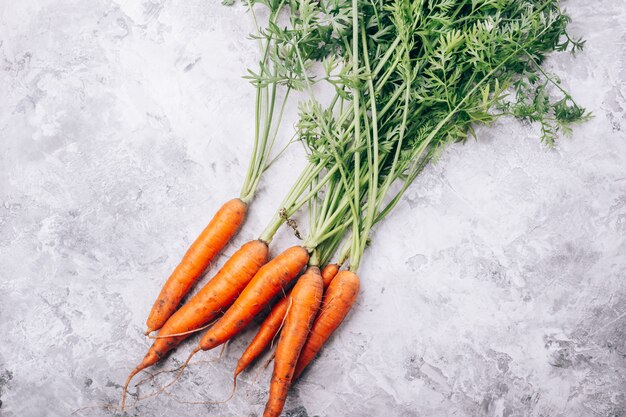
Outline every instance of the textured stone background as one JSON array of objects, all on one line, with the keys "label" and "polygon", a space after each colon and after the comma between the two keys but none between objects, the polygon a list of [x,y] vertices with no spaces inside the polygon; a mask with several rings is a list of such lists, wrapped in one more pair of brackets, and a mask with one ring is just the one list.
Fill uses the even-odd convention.
[{"label": "textured stone background", "polygon": [[[82,406],[119,402],[124,377],[145,352],[144,321],[158,289],[183,252],[220,203],[237,194],[248,158],[252,127],[253,89],[239,77],[256,59],[255,44],[246,39],[251,21],[240,6],[227,8],[214,1],[0,0],[0,335],[0,415],[10,417],[65,416]],[[582,104],[596,116],[549,152],[536,141],[537,129],[509,120],[479,131],[479,141],[451,147],[413,186],[395,212],[377,231],[361,269],[363,288],[357,308],[304,379],[294,389],[286,408],[288,416],[626,416],[626,2],[569,0],[566,4],[574,20],[571,31],[588,39],[586,51],[575,58],[563,53],[548,63]],[[222,406],[196,406],[179,402],[223,399],[228,394],[235,361],[251,334],[250,330],[231,344],[219,362],[194,365],[169,396],[149,399],[128,411],[136,416],[258,416],[264,404],[270,371],[245,373],[235,399]],[[302,152],[296,145],[267,176],[244,229],[225,254],[260,232],[301,163]],[[187,355],[194,341],[179,349],[160,369],[168,369]],[[76,413],[85,416],[114,415],[114,410],[94,408]],[[286,231],[278,237],[274,252],[294,242]],[[140,393],[154,389],[147,383]]]}]

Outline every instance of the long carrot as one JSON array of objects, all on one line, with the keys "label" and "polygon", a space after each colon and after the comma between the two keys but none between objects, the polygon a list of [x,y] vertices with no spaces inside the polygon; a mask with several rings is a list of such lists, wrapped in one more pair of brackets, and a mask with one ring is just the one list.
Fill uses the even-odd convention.
[{"label": "long carrot", "polygon": [[[240,293],[259,270],[267,261],[269,251],[266,242],[255,240],[245,244],[229,259],[215,276],[193,297],[180,309],[173,314],[161,329],[160,335],[168,335],[179,334],[197,329],[214,319],[221,311],[231,305]],[[153,365],[191,334],[186,334],[178,336],[157,338],[140,364],[129,375],[124,386],[122,405],[124,407],[127,388],[132,378],[140,371]]]},{"label": "long carrot", "polygon": [[259,312],[299,274],[308,261],[309,257],[307,250],[299,245],[289,248],[260,268],[254,277],[233,304],[219,320],[208,330],[200,341],[198,347],[191,353],[186,362],[187,364],[192,356],[200,350],[210,350],[226,342],[250,323]]},{"label": "long carrot", "polygon": [[353,272],[345,270],[339,272],[332,281],[324,295],[324,299],[319,313],[314,322],[309,336],[301,352],[294,374],[294,380],[298,378],[302,372],[316,356],[331,335],[341,323],[348,313],[356,300],[360,285],[358,276]]},{"label": "long carrot", "polygon": [[317,313],[322,299],[323,291],[323,281],[318,267],[310,267],[295,285],[289,298],[290,307],[286,317],[284,327],[278,342],[275,354],[274,369],[271,381],[269,397],[263,416],[268,417],[279,417],[284,406],[288,391],[300,352],[307,338],[310,328]]},{"label": "long carrot", "polygon": [[[263,352],[275,337],[283,323],[289,307],[289,303],[290,295],[288,294],[279,301],[272,309],[270,313],[260,326],[259,330],[242,355],[237,364],[234,376],[235,379],[244,370]],[[327,288],[330,283],[337,273],[339,267],[335,264],[329,264],[323,269],[321,274],[324,288]]]},{"label": "long carrot", "polygon": [[160,329],[175,311],[184,297],[212,260],[230,240],[244,221],[248,205],[237,197],[225,203],[218,211],[200,235],[189,248],[181,261],[167,280],[155,302],[146,323],[148,328],[146,334]]}]

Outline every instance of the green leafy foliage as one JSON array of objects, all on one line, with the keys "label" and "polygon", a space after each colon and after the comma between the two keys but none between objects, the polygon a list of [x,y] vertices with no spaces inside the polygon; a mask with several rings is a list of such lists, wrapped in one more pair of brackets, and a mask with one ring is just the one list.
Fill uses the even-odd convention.
[{"label": "green leafy foliage", "polygon": [[[323,253],[337,246],[341,237],[331,231],[351,225],[353,237],[341,253],[350,253],[351,265],[357,267],[373,225],[385,217],[427,164],[438,157],[447,144],[476,136],[476,126],[490,124],[504,115],[540,125],[540,140],[553,147],[559,136],[590,116],[563,88],[558,78],[542,69],[547,56],[554,52],[580,52],[585,41],[570,36],[565,29],[570,21],[555,0],[253,0],[250,6],[263,5],[270,10],[270,22],[255,35],[266,47],[259,71],[250,71],[248,78],[258,88],[281,85],[290,89],[309,90],[314,82],[325,81],[333,87],[335,96],[329,106],[322,106],[313,95],[299,106],[298,137],[307,148],[311,166],[322,167],[311,197],[313,216],[309,244],[313,247],[327,246]],[[313,75],[313,63],[321,61],[324,74]]]},{"label": "green leafy foliage", "polygon": [[[541,141],[552,147],[560,134],[568,132],[572,124],[586,120],[590,116],[561,86],[556,77],[545,72],[542,66],[548,54],[557,51],[581,51],[585,41],[570,38],[565,29],[570,19],[560,10],[558,1],[506,0],[396,0],[389,2],[357,1],[359,16],[365,40],[358,48],[339,48],[335,51],[348,63],[357,55],[362,68],[350,68],[352,77],[345,74],[333,80],[343,111],[301,111],[300,136],[318,160],[326,156],[330,147],[340,154],[334,161],[346,167],[348,175],[360,175],[361,181],[343,181],[348,193],[359,192],[360,208],[345,216],[359,218],[351,247],[351,259],[356,265],[366,244],[371,226],[386,215],[428,162],[438,156],[448,143],[465,140],[475,134],[475,126],[492,124],[497,118],[507,115],[541,126]],[[367,146],[345,145],[355,138],[353,108],[355,85],[359,99],[360,137],[366,138]],[[346,29],[344,45],[352,45],[352,31]],[[370,192],[361,193],[356,183],[366,185]],[[339,135],[331,135],[319,126],[325,126]],[[401,183],[399,191],[392,184]],[[362,158],[353,157],[361,152]]]}]

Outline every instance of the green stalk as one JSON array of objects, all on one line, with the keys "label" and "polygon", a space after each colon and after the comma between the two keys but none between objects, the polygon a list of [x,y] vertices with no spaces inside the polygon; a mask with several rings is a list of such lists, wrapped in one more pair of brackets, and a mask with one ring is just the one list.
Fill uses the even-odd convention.
[{"label": "green stalk", "polygon": [[[281,204],[279,209],[259,237],[259,239],[269,244],[277,231],[284,222],[319,192],[334,173],[337,168],[331,168],[310,192],[301,198],[302,195],[305,191],[312,183],[316,179],[327,163],[326,159],[314,164],[308,163],[296,182],[291,188]],[[281,208],[284,212],[284,216],[280,215]]]},{"label": "green stalk", "polygon": [[[352,67],[354,72],[359,66],[359,23],[358,19],[359,9],[357,0],[352,0]],[[359,102],[360,92],[355,86],[352,90],[354,105],[353,103],[354,118],[355,124],[354,139],[355,147],[358,149],[360,145],[360,106]],[[354,185],[355,189],[354,198],[354,207],[358,207],[360,195],[359,189],[360,183],[360,152],[354,153]],[[353,230],[359,230],[359,218],[357,213],[353,213]],[[354,240],[352,244],[352,248],[354,252],[358,251],[359,246],[358,233],[354,235]],[[354,83],[358,81],[355,78]]]},{"label": "green stalk", "polygon": [[[368,77],[367,82],[368,88],[371,98],[370,103],[370,107],[372,123],[372,132],[371,141],[372,145],[371,158],[371,178],[369,182],[368,200],[373,201],[377,194],[378,189],[379,165],[379,154],[378,143],[379,139],[378,132],[378,121],[375,97],[375,89],[371,77]],[[376,210],[376,205],[370,204],[367,209],[363,227],[365,236],[368,236],[373,223]],[[363,239],[360,243],[356,257],[351,260],[350,269],[357,270],[360,262],[361,254],[364,252],[367,239]],[[363,50],[367,52],[367,43],[365,29],[361,24],[361,37],[363,45]],[[364,52],[363,57],[365,67],[368,73],[370,72],[370,64],[368,54]],[[367,132],[370,132],[368,127]]]}]

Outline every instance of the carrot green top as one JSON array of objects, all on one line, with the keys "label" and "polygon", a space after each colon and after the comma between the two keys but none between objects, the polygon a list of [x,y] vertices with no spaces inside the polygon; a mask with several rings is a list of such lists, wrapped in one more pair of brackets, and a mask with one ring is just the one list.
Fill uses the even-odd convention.
[{"label": "carrot green top", "polygon": [[[275,72],[264,72],[256,78],[258,85],[268,85],[271,74],[283,74],[273,79],[309,92],[310,100],[301,104],[296,134],[309,152],[309,162],[260,238],[269,241],[281,225],[308,201],[310,217],[308,234],[303,244],[315,255],[311,258],[329,259],[336,248],[344,241],[338,260],[349,260],[350,269],[357,270],[374,225],[388,215],[425,166],[451,142],[464,141],[477,125],[489,123],[508,115],[541,125],[541,141],[552,147],[559,134],[568,131],[572,124],[590,117],[561,86],[556,77],[547,73],[541,66],[549,53],[557,51],[579,51],[585,43],[569,36],[566,30],[569,19],[560,8],[558,0],[396,0],[381,2],[357,0],[285,1],[259,0],[276,12],[284,7],[290,13],[293,30],[272,27],[267,33],[268,39],[284,43],[284,52],[274,54],[267,52]],[[329,105],[324,105],[315,98],[310,62],[323,57],[324,76],[318,78],[333,85],[335,94]],[[266,166],[263,158],[257,166]],[[316,53],[315,42],[321,46]]]}]

